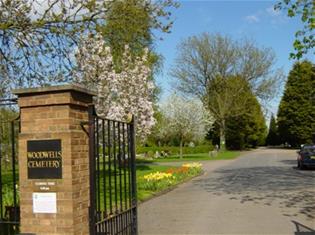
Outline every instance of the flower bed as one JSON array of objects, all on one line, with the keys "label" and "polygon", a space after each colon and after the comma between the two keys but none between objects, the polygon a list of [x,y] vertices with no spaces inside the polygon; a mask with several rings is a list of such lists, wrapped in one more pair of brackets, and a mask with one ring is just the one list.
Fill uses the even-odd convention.
[{"label": "flower bed", "polygon": [[147,191],[156,192],[162,191],[186,180],[200,174],[202,171],[202,164],[198,163],[190,163],[188,164],[184,164],[180,167],[169,168],[163,172],[161,171],[152,172],[143,176],[139,178],[138,185],[138,189]]},{"label": "flower bed", "polygon": [[159,171],[157,172],[151,173],[143,177],[143,182],[141,186],[145,189],[148,190],[154,191],[165,188],[173,184],[175,177],[174,175],[170,173],[160,172]]}]

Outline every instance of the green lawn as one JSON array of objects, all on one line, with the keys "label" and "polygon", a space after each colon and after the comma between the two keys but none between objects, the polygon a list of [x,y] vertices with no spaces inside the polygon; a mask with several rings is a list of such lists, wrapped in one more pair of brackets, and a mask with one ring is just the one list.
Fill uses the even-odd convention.
[{"label": "green lawn", "polygon": [[205,153],[189,154],[183,155],[183,157],[182,159],[177,155],[170,156],[166,158],[155,159],[151,160],[141,159],[137,159],[137,163],[144,163],[163,162],[169,162],[188,161],[201,161],[220,160],[229,160],[237,158],[241,153],[237,151],[225,151],[223,152],[218,152],[218,155],[214,157],[209,157],[209,153]]}]

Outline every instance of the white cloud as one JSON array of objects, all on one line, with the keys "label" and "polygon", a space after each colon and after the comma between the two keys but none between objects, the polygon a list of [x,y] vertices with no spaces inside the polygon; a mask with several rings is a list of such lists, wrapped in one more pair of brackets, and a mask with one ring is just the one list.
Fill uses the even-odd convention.
[{"label": "white cloud", "polygon": [[258,16],[256,15],[249,15],[245,17],[245,20],[250,23],[258,23],[260,20]]},{"label": "white cloud", "polygon": [[280,11],[274,9],[274,6],[271,6],[265,9],[261,10],[260,10],[252,14],[245,17],[244,19],[249,23],[256,23],[260,22],[267,23],[267,22],[271,24],[275,27],[279,27],[277,26],[285,23],[288,21],[288,17]]}]

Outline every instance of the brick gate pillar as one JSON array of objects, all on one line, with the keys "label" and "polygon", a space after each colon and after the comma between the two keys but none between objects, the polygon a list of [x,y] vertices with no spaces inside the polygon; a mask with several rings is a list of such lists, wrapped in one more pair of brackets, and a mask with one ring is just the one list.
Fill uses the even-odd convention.
[{"label": "brick gate pillar", "polygon": [[17,95],[20,109],[21,128],[19,138],[19,183],[21,223],[21,233],[30,233],[38,235],[87,235],[89,230],[88,222],[89,190],[89,176],[88,137],[80,124],[88,120],[88,105],[92,103],[93,92],[76,85],[64,85],[42,88],[19,89],[13,92]]}]

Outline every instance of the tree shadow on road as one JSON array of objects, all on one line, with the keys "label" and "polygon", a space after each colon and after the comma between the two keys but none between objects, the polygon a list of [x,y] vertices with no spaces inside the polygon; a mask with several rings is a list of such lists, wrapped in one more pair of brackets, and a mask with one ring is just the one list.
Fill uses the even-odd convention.
[{"label": "tree shadow on road", "polygon": [[[231,169],[223,168],[217,170],[213,172],[206,178],[198,179],[194,180],[194,184],[213,194],[218,196],[225,195],[229,195],[230,200],[238,200],[242,203],[252,202],[258,204],[272,206],[275,201],[279,202],[284,216],[297,216],[301,213],[310,219],[315,219],[315,171],[300,171],[294,168],[287,163],[289,165],[281,166],[268,166],[261,167],[257,166]],[[293,210],[285,210],[288,209],[295,209]]]},{"label": "tree shadow on road", "polygon": [[295,225],[296,229],[295,235],[315,235],[315,230],[304,225],[296,221],[292,220],[292,223]]}]

